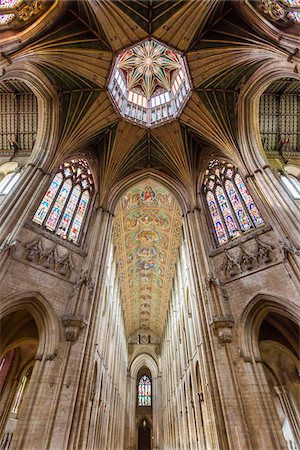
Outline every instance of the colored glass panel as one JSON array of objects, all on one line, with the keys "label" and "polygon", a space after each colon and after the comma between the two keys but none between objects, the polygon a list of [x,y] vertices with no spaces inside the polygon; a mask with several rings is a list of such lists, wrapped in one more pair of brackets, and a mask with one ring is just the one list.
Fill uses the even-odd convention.
[{"label": "colored glass panel", "polygon": [[246,206],[249,213],[256,227],[264,224],[264,222],[261,215],[258,210],[252,198],[252,197],[248,191],[246,186],[244,182],[239,174],[236,174],[235,179],[236,186],[237,186],[241,194]]},{"label": "colored glass panel", "polygon": [[225,230],[223,225],[213,193],[209,191],[206,197],[209,209],[214,226],[217,237],[218,240],[220,244],[225,244],[228,240]]},{"label": "colored glass panel", "polygon": [[6,9],[14,8],[18,7],[24,0],[0,0],[0,9],[3,8],[8,8]]},{"label": "colored glass panel", "polygon": [[140,379],[138,387],[138,406],[144,407],[147,406],[151,406],[151,382],[149,378],[145,375]]},{"label": "colored glass panel", "polygon": [[57,232],[57,234],[63,237],[66,237],[73,217],[81,192],[81,189],[79,185],[76,185],[73,189],[68,202],[62,218],[59,225]]},{"label": "colored glass panel", "polygon": [[0,25],[3,25],[8,24],[14,19],[15,15],[13,14],[1,14],[0,17]]},{"label": "colored glass panel", "polygon": [[67,179],[63,184],[60,190],[59,194],[57,198],[50,214],[47,220],[46,224],[46,228],[47,228],[52,231],[55,230],[68,196],[72,187],[72,183],[70,179]]},{"label": "colored glass panel", "polygon": [[78,240],[84,217],[86,212],[90,197],[88,191],[84,191],[81,197],[77,210],[69,235],[69,239],[76,243]]},{"label": "colored glass panel", "polygon": [[225,188],[237,218],[243,232],[244,231],[248,231],[251,227],[251,223],[247,215],[239,197],[234,186],[232,182],[228,180],[226,180],[225,184]]},{"label": "colored glass panel", "polygon": [[229,206],[223,189],[221,186],[217,186],[215,193],[221,210],[228,230],[228,232],[231,238],[235,238],[239,236],[240,234],[235,218],[234,218]]},{"label": "colored glass panel", "polygon": [[62,182],[62,177],[61,173],[57,173],[49,187],[49,188],[39,206],[33,218],[33,221],[41,225],[44,221],[48,211],[50,208],[52,204],[52,202]]}]

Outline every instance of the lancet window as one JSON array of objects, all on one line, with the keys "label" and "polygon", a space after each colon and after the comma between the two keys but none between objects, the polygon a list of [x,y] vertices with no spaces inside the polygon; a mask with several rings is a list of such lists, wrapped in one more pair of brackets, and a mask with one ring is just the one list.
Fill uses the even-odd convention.
[{"label": "lancet window", "polygon": [[141,378],[138,385],[138,406],[143,407],[151,406],[151,381],[149,377],[145,375],[141,377]]},{"label": "lancet window", "polygon": [[204,192],[217,241],[221,245],[242,235],[256,228],[264,225],[263,219],[246,185],[238,171],[232,164],[217,160],[212,160],[209,164],[208,168],[205,174],[204,185]]},{"label": "lancet window", "polygon": [[93,180],[91,172],[86,161],[82,159],[75,159],[68,162],[63,163],[54,177],[41,202],[33,218],[33,221],[62,238],[78,244],[81,233],[83,224],[86,218],[93,191]]}]

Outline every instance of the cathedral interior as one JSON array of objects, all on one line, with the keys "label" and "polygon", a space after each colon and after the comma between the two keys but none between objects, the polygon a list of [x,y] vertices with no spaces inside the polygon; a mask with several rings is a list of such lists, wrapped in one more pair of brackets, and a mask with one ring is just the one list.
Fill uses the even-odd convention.
[{"label": "cathedral interior", "polygon": [[0,450],[300,450],[300,321],[300,0],[0,0]]}]

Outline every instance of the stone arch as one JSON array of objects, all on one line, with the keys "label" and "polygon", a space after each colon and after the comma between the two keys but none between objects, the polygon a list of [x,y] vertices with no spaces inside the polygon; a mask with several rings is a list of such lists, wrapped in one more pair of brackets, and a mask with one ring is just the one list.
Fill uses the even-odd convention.
[{"label": "stone arch", "polygon": [[238,119],[238,126],[239,146],[241,151],[241,155],[250,174],[259,167],[263,167],[267,165],[267,161],[260,137],[259,120],[259,107],[260,97],[268,86],[275,80],[286,77],[300,79],[299,75],[294,71],[295,64],[288,62],[284,59],[278,57],[278,59],[274,59],[266,63],[251,76],[243,88],[240,94],[237,107]]},{"label": "stone arch", "polygon": [[37,357],[41,358],[43,356],[50,357],[56,354],[60,338],[60,328],[58,320],[52,308],[46,299],[40,294],[36,292],[27,292],[23,293],[14,294],[5,298],[0,305],[0,320],[9,314],[13,313],[20,310],[26,310],[31,314],[37,326],[39,337],[39,343],[37,351]]},{"label": "stone arch", "polygon": [[131,187],[147,178],[151,178],[153,179],[165,187],[173,194],[179,205],[182,213],[183,213],[189,209],[189,199],[188,192],[184,188],[179,182],[168,175],[163,174],[156,170],[151,170],[147,169],[136,172],[123,179],[118,183],[116,183],[114,189],[112,189],[108,198],[107,197],[106,206],[109,211],[114,211],[116,206],[118,202],[122,197]]},{"label": "stone arch", "polygon": [[[1,82],[13,79],[25,82],[37,97],[38,105],[39,120],[36,141],[29,160],[29,164],[41,166],[46,172],[52,159],[57,146],[59,129],[59,119],[60,115],[59,108],[59,101],[57,93],[50,81],[44,74],[44,73],[32,64],[28,62],[15,62],[7,68],[1,78]],[[48,149],[47,153],[44,149]]]},{"label": "stone arch", "polygon": [[238,337],[240,354],[245,361],[260,361],[260,350],[258,344],[258,340],[259,330],[262,322],[268,313],[272,312],[287,318],[297,324],[300,316],[300,307],[284,298],[261,293],[252,298],[243,311],[240,318],[238,328]]},{"label": "stone arch", "polygon": [[159,368],[157,363],[153,357],[146,353],[141,353],[143,354],[138,355],[132,362],[130,366],[130,373],[132,377],[132,378],[136,379],[138,375],[139,370],[143,367],[147,367],[150,371],[151,373],[152,379],[157,378],[157,377],[159,373]]}]

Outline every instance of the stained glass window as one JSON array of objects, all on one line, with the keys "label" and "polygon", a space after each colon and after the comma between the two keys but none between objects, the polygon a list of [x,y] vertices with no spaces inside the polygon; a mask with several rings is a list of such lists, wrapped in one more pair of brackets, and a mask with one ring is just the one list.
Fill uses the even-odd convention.
[{"label": "stained glass window", "polygon": [[224,244],[230,240],[234,239],[255,228],[264,225],[263,219],[254,201],[237,169],[231,164],[224,161],[212,160],[210,163],[205,175],[204,186],[204,191],[209,211],[217,241],[220,245]]},{"label": "stained glass window", "polygon": [[145,375],[141,377],[141,378],[138,385],[138,406],[144,407],[151,406],[151,381],[149,377]]},{"label": "stained glass window", "polygon": [[38,208],[33,218],[33,221],[59,236],[72,242],[77,243],[79,239],[81,230],[87,211],[93,189],[93,180],[91,172],[86,161],[81,159],[76,159],[61,165],[57,173],[53,179]]}]

